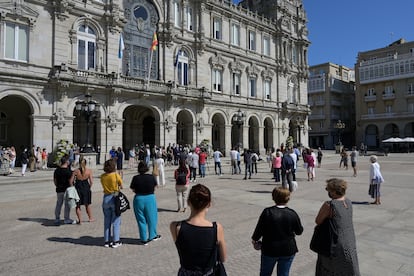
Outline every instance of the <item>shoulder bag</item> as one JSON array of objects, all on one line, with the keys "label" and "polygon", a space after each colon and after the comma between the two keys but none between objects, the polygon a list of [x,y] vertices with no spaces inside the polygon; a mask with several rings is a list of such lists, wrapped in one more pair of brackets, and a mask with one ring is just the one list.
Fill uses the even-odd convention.
[{"label": "shoulder bag", "polygon": [[215,258],[213,270],[213,274],[210,275],[221,276],[227,276],[227,274],[224,265],[221,261],[220,256],[220,251],[217,239],[217,223],[215,222],[213,222],[214,233],[215,239],[215,244],[214,249],[212,255]]},{"label": "shoulder bag", "polygon": [[[335,257],[336,248],[338,239],[338,234],[336,225],[332,218],[330,216],[324,220],[322,224],[316,226],[310,243],[310,249],[315,252],[321,255],[328,257]],[[332,200],[329,204],[332,212]]]},{"label": "shoulder bag", "polygon": [[[124,212],[129,209],[130,209],[130,204],[125,194],[123,194],[119,189],[119,191],[114,193],[115,203],[115,212],[116,216],[119,216]],[[118,175],[116,175],[117,179],[118,182]]]}]

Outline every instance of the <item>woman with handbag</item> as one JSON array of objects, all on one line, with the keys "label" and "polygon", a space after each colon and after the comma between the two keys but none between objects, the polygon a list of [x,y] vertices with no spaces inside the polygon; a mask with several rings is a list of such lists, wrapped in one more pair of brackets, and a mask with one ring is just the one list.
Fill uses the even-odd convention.
[{"label": "woman with handbag", "polygon": [[381,185],[384,181],[384,179],[382,175],[380,170],[380,166],[377,161],[377,156],[373,154],[370,158],[371,165],[370,166],[370,179],[369,177],[370,183],[369,190],[369,194],[374,200],[375,201],[370,204],[380,205],[381,204],[380,195],[381,197],[380,189]]},{"label": "woman with handbag", "polygon": [[217,275],[216,266],[217,260],[223,269],[222,262],[226,261],[226,244],[224,238],[224,231],[221,224],[207,220],[206,216],[208,209],[211,205],[211,192],[207,187],[201,184],[196,184],[191,188],[188,199],[188,204],[192,210],[190,216],[187,220],[171,222],[170,226],[170,230],[178,252],[181,266],[178,272],[178,276],[192,276],[201,275],[206,276],[213,275]]},{"label": "woman with handbag", "polygon": [[283,188],[275,188],[272,192],[272,198],[276,205],[264,209],[260,216],[256,227],[252,236],[252,241],[253,247],[257,250],[261,250],[261,257],[260,276],[271,276],[277,261],[277,276],[288,276],[292,262],[298,250],[295,238],[296,235],[301,235],[304,230],[299,217],[295,211],[286,206],[290,198],[290,190]]},{"label": "woman with handbag", "polygon": [[[100,178],[104,193],[102,207],[104,215],[104,237],[105,247],[109,247],[116,248],[122,245],[120,238],[120,232],[121,216],[117,216],[115,212],[115,196],[118,191],[123,188],[123,183],[122,179],[118,173],[116,173],[116,162],[112,159],[108,159],[110,160],[105,161],[103,169],[105,173],[101,175]],[[112,242],[111,239],[111,231],[113,233]]]},{"label": "woman with handbag", "polygon": [[133,177],[130,187],[135,194],[133,202],[134,211],[138,226],[141,245],[147,245],[151,241],[159,240],[162,237],[157,232],[158,214],[156,198],[154,192],[157,185],[155,177],[151,174],[147,174],[149,169],[146,163],[141,161],[138,165],[138,173],[140,174]]},{"label": "woman with handbag", "polygon": [[336,229],[337,236],[337,240],[333,249],[331,248],[331,255],[327,256],[324,254],[318,254],[316,269],[316,276],[333,275],[340,271],[341,275],[356,276],[360,276],[359,267],[356,246],[356,242],[352,217],[352,201],[344,196],[347,188],[347,182],[341,179],[333,178],[327,180],[326,190],[329,196],[332,200],[323,203],[315,220],[316,224],[319,225],[323,223],[326,219],[330,218]]}]

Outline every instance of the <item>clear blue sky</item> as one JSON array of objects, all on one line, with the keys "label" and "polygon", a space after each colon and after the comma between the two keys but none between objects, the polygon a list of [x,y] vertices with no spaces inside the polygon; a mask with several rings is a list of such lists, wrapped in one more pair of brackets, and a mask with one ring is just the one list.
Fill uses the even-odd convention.
[{"label": "clear blue sky", "polygon": [[309,38],[312,44],[309,49],[308,56],[310,66],[327,62],[331,62],[353,68],[357,58],[358,52],[366,51],[384,47],[397,40],[403,38],[407,41],[414,41],[414,0],[395,0],[391,1],[379,0],[349,0],[345,1],[331,0],[302,0],[308,19]]}]

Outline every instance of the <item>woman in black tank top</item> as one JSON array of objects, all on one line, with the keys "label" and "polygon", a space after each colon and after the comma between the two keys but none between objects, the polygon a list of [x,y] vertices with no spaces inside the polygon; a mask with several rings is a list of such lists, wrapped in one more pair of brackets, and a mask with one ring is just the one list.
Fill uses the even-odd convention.
[{"label": "woman in black tank top", "polygon": [[178,272],[179,276],[202,276],[212,275],[215,262],[214,255],[217,242],[221,261],[224,262],[226,258],[226,247],[223,228],[221,224],[215,222],[211,222],[206,219],[206,213],[211,204],[211,194],[209,189],[201,183],[193,186],[189,193],[188,204],[191,209],[190,217],[186,220],[171,223],[170,228],[173,239],[176,245],[180,260],[180,268]]}]

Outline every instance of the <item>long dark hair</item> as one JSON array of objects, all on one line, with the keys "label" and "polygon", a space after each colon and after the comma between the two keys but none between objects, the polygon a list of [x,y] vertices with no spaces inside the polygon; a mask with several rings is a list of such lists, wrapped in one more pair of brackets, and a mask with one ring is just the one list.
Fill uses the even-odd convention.
[{"label": "long dark hair", "polygon": [[180,160],[179,162],[179,166],[177,170],[180,172],[184,172],[186,173],[188,172],[188,168],[187,168],[185,160]]}]

